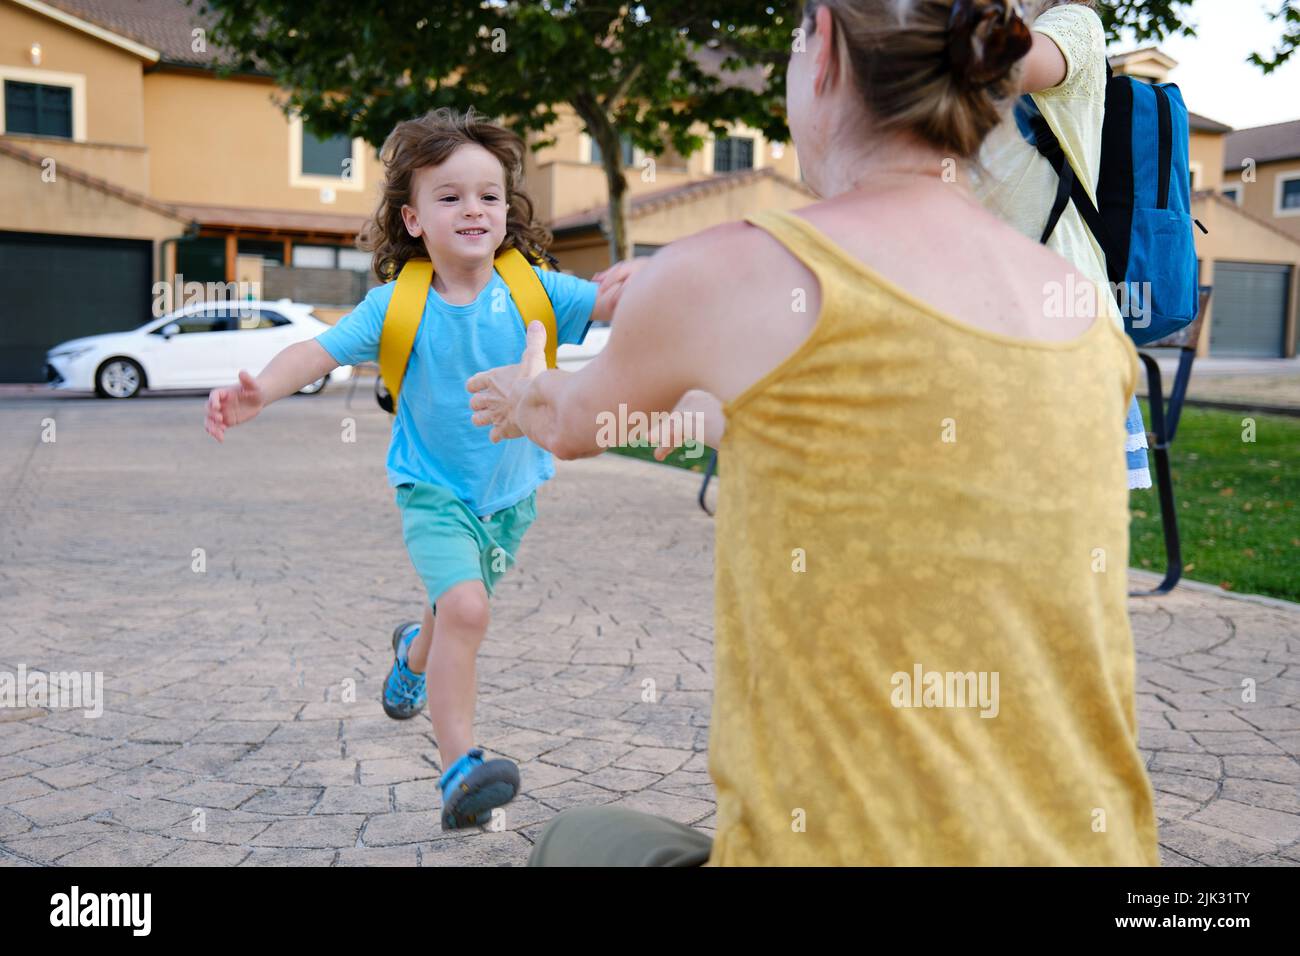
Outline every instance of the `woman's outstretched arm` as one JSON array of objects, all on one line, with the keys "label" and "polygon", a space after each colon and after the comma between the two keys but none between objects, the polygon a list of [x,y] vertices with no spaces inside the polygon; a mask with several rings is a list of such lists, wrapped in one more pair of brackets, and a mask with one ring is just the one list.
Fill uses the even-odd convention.
[{"label": "woman's outstretched arm", "polygon": [[611,423],[617,437],[619,423],[648,422],[653,413],[669,413],[689,389],[711,390],[711,373],[725,320],[708,306],[714,289],[698,259],[693,262],[689,241],[662,249],[628,282],[620,297],[607,346],[576,374],[544,369],[545,332],[538,322],[529,328],[528,347],[520,363],[478,373],[467,382],[474,423],[493,426],[493,440],[524,436],[563,459],[595,456],[611,444]]}]

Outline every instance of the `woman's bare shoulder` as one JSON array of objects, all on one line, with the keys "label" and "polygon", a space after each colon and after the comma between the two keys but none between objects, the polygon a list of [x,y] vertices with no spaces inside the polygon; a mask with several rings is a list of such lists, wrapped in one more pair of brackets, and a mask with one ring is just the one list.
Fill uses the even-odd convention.
[{"label": "woman's bare shoulder", "polygon": [[809,313],[790,313],[789,288],[808,285],[806,268],[765,230],[740,220],[714,226],[673,242],[656,251],[649,264],[630,279],[613,320],[616,328],[621,322],[635,329],[632,341],[667,341],[690,367],[692,385],[728,401],[794,349],[816,319],[815,292],[809,295]]},{"label": "woman's bare shoulder", "polygon": [[774,283],[782,282],[792,270],[803,270],[798,260],[766,231],[743,220],[716,225],[669,243],[655,252],[650,267],[645,270],[662,288],[662,295],[689,311],[708,310],[722,301],[733,306],[746,295],[757,293]]},{"label": "woman's bare shoulder", "polygon": [[765,231],[742,219],[716,225],[671,242],[655,253],[656,257],[669,253],[678,264],[692,263],[694,267],[705,271],[718,268],[729,268],[745,264],[769,248]]}]

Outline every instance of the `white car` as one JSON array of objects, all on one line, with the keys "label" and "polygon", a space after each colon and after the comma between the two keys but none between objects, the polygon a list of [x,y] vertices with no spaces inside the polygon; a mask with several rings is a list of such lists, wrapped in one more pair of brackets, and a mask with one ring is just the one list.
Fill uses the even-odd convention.
[{"label": "white car", "polygon": [[588,329],[584,342],[578,345],[568,344],[559,346],[555,355],[558,368],[571,372],[577,371],[588,363],[607,345],[611,327],[607,324],[594,324]]},{"label": "white car", "polygon": [[[46,353],[46,380],[53,389],[92,390],[101,397],[132,398],[142,390],[205,389],[236,383],[240,368],[257,375],[282,348],[294,343],[313,338],[330,327],[315,317],[309,306],[287,300],[274,301],[242,301],[194,304],[155,319],[132,331],[96,335],[63,342]],[[302,394],[314,394],[324,389],[325,377],[301,389]],[[327,377],[336,381],[348,378],[352,367],[343,365]]]}]

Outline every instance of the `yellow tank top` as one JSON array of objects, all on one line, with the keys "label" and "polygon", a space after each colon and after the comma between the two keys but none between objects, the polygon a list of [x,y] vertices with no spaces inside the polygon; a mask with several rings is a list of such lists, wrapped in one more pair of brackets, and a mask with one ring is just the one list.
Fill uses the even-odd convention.
[{"label": "yellow tank top", "polygon": [[800,216],[771,210],[747,220],[769,232],[816,274],[822,292],[821,314],[809,338],[780,365],[724,407],[723,480],[716,525],[715,683],[709,766],[717,791],[717,833],[709,865],[1159,865],[1153,795],[1136,742],[1134,647],[1127,614],[1128,505],[1124,445],[1125,412],[1138,375],[1136,351],[1111,322],[1098,321],[1074,341],[1028,342],[975,328],[938,312],[865,266]]}]

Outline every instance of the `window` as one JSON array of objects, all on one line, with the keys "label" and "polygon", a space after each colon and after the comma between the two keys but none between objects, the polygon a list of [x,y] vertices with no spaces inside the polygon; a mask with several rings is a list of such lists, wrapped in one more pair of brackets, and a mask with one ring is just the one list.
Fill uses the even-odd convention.
[{"label": "window", "polygon": [[301,116],[294,114],[289,117],[288,173],[290,186],[318,191],[323,202],[333,202],[335,191],[360,192],[366,188],[365,158],[368,150],[360,140],[341,134],[320,138],[305,128]]},{"label": "window", "polygon": [[354,248],[340,248],[338,252],[338,268],[359,272],[367,272],[371,269],[372,259],[371,254]]},{"label": "window", "polygon": [[225,283],[226,279],[226,246],[224,238],[219,236],[184,239],[176,243],[176,271],[185,283],[193,281],[204,283],[213,282]]},{"label": "window", "polygon": [[1300,171],[1278,174],[1275,211],[1275,215],[1282,216],[1300,216]]},{"label": "window", "polygon": [[238,315],[238,329],[242,331],[268,329],[289,325],[289,320],[278,313],[265,310],[245,310]]},{"label": "window", "polygon": [[292,252],[292,265],[296,267],[319,268],[334,268],[336,264],[336,248],[329,246],[294,245]]},{"label": "window", "polygon": [[714,141],[714,172],[726,172],[753,168],[753,153],[754,139],[746,137],[728,137]]},{"label": "window", "polygon": [[345,178],[351,164],[352,154],[352,138],[341,134],[322,139],[303,128],[302,138],[301,173],[305,175],[315,175],[341,178]]},{"label": "window", "polygon": [[4,83],[5,131],[11,133],[60,137],[73,139],[73,88],[18,81],[6,79]]},{"label": "window", "polygon": [[[620,143],[622,166],[634,166],[634,146],[630,134],[625,133],[620,136]],[[591,163],[600,165],[603,161],[603,154],[598,143],[595,138],[591,136]]]},{"label": "window", "polygon": [[1238,205],[1241,205],[1242,199],[1241,186],[1230,186],[1225,188],[1221,191],[1223,196]]},{"label": "window", "polygon": [[258,256],[266,260],[274,262],[280,265],[284,265],[284,242],[260,240],[238,239],[237,244],[237,255]]},{"label": "window", "polygon": [[300,244],[293,246],[292,262],[295,267],[338,269],[361,272],[369,271],[371,263],[371,254],[350,247],[323,246]]},{"label": "window", "polygon": [[186,315],[173,317],[154,330],[154,334],[161,334],[169,324],[178,324],[181,334],[231,331],[238,310],[236,306],[218,306]]}]

